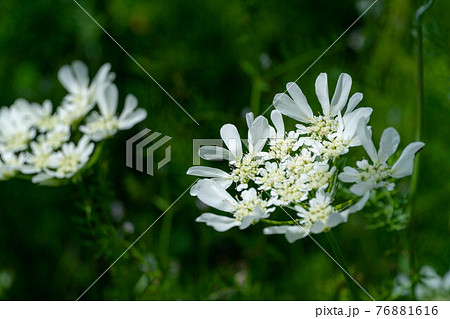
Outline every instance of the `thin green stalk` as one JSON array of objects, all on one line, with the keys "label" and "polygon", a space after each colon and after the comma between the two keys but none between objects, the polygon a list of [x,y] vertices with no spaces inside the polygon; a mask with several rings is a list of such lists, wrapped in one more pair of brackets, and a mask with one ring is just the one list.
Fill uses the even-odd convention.
[{"label": "thin green stalk", "polygon": [[353,300],[357,301],[361,300],[359,296],[357,288],[355,285],[355,283],[349,274],[348,268],[346,264],[345,260],[339,247],[339,245],[336,239],[331,230],[330,230],[326,232],[325,233],[330,244],[333,250],[336,260],[338,263],[342,268],[341,268],[352,296]]},{"label": "thin green stalk", "polygon": [[260,221],[267,224],[276,225],[299,225],[297,224],[301,221],[297,219],[298,220],[284,221],[277,221],[265,219],[261,219]]},{"label": "thin green stalk", "polygon": [[[422,114],[424,101],[424,97],[423,52],[423,37],[422,22],[424,14],[430,8],[434,1],[429,1],[424,6],[419,7],[417,0],[415,0],[415,26],[417,34],[416,42],[417,52],[417,93],[416,116],[416,131],[415,138],[418,142],[421,138],[422,130]],[[410,273],[412,282],[411,289],[411,297],[414,301],[416,299],[415,292],[415,287],[417,283],[418,273],[417,257],[414,250],[410,247],[415,247],[414,242],[415,215],[413,214],[414,210],[414,198],[417,188],[419,176],[420,156],[418,155],[415,160],[414,170],[412,176],[409,197],[408,209],[410,216],[410,226],[408,230],[409,237],[408,244]]]}]

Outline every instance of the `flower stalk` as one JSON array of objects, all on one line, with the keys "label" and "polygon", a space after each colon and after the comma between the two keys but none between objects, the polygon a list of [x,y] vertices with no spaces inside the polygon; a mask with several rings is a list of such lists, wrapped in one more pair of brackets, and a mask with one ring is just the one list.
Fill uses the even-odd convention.
[{"label": "flower stalk", "polygon": [[330,244],[332,248],[337,262],[341,267],[340,267],[342,271],[346,281],[351,294],[353,300],[357,301],[361,300],[358,293],[357,289],[353,280],[349,274],[348,268],[346,264],[345,260],[343,256],[338,243],[330,228],[330,230],[326,232],[325,233]]}]

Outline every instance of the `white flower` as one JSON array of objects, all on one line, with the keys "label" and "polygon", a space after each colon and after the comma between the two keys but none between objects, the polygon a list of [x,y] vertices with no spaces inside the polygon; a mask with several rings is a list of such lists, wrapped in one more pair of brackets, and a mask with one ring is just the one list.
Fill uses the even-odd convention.
[{"label": "white flower", "polygon": [[6,152],[4,153],[3,153],[0,159],[0,180],[5,180],[9,179],[13,177],[22,169],[25,159],[24,155],[21,153],[18,155],[13,154],[15,153],[10,152]]},{"label": "white flower", "polygon": [[46,99],[41,105],[37,103],[31,103],[27,109],[25,113],[25,117],[33,124],[33,126],[37,127],[40,132],[46,132],[52,130],[58,122],[58,117],[53,115],[52,112],[53,109],[52,102]]},{"label": "white flower", "polygon": [[[431,266],[425,265],[420,270],[420,282],[415,285],[414,291],[418,300],[447,300],[450,296],[450,269],[442,278]],[[401,273],[396,276],[394,283],[394,287],[392,291],[392,296],[397,299],[400,296],[409,294],[412,286],[411,280],[408,274]]]},{"label": "white flower", "polygon": [[[284,93],[275,95],[274,104],[277,110],[287,116],[306,124],[297,124],[299,134],[306,134],[309,136],[301,139],[305,143],[309,145],[316,144],[315,147],[324,158],[328,159],[347,153],[349,147],[360,145],[359,139],[355,136],[357,123],[360,118],[365,118],[366,122],[368,121],[372,110],[371,108],[360,108],[355,111],[355,108],[362,99],[362,93],[355,93],[348,102],[349,93],[351,88],[352,81],[350,75],[343,73],[339,77],[335,92],[331,101],[329,99],[327,77],[326,73],[322,73],[317,77],[316,84],[316,94],[322,107],[322,115],[314,116],[311,108],[308,103],[306,98],[297,84],[292,82],[287,84],[287,89],[291,97]],[[342,110],[347,104],[347,108],[343,116],[341,114]]]},{"label": "white flower", "polygon": [[61,150],[53,154],[50,159],[48,166],[51,169],[46,169],[45,172],[50,176],[55,177],[61,179],[66,178],[70,178],[78,172],[88,161],[94,149],[94,144],[90,142],[89,138],[87,136],[83,136],[77,146],[72,142],[67,143],[62,145]]},{"label": "white flower", "polygon": [[275,159],[279,159],[282,161],[286,159],[292,151],[296,151],[303,142],[298,140],[298,133],[294,131],[290,131],[286,137],[284,122],[281,113],[277,110],[271,111],[271,119],[275,127],[276,128],[270,127],[269,142],[270,148],[267,159],[273,158]]},{"label": "white flower", "polygon": [[222,211],[231,213],[233,217],[228,217],[209,213],[205,213],[196,219],[197,222],[204,222],[209,226],[213,227],[217,231],[223,232],[228,230],[233,227],[237,226],[241,229],[245,229],[258,220],[269,217],[269,213],[275,209],[268,207],[272,204],[259,198],[255,189],[244,190],[241,194],[242,200],[238,201],[233,198],[228,192],[215,181],[208,179],[198,181],[200,182],[193,186],[194,190],[190,192],[198,197],[201,201],[207,205]]},{"label": "white flower", "polygon": [[111,67],[110,64],[105,64],[101,67],[90,84],[88,69],[85,64],[79,61],[74,61],[71,66],[66,65],[61,68],[58,73],[58,78],[69,93],[64,99],[63,105],[58,110],[58,115],[64,123],[70,125],[83,117],[91,110],[94,105],[98,88],[111,83],[115,76],[113,73],[109,73]]},{"label": "white flower", "polygon": [[393,128],[389,128],[385,129],[381,137],[379,151],[377,152],[371,138],[371,133],[363,119],[358,122],[358,134],[364,148],[372,161],[372,165],[366,160],[357,162],[358,169],[350,167],[345,167],[344,172],[340,174],[338,178],[343,182],[350,183],[357,183],[349,189],[355,194],[360,196],[373,189],[384,187],[391,191],[395,184],[389,182],[389,178],[400,178],[411,175],[413,171],[414,161],[415,155],[426,145],[422,142],[414,142],[408,145],[403,151],[400,157],[391,168],[386,162],[391,155],[396,151],[400,142],[400,137],[397,131]]},{"label": "white flower", "polygon": [[0,152],[14,152],[26,150],[28,146],[28,142],[34,138],[37,132],[32,127],[32,123],[28,120],[26,116],[29,105],[29,103],[22,99],[17,99],[11,107],[2,107],[0,110]]},{"label": "white flower", "polygon": [[89,136],[94,141],[99,141],[116,134],[117,130],[125,130],[129,129],[146,118],[148,113],[143,109],[136,109],[138,103],[136,97],[130,94],[126,97],[124,110],[118,118],[116,114],[118,102],[118,89],[114,84],[110,84],[98,90],[97,97],[100,114],[95,111],[88,117],[86,125],[80,127],[80,131]]},{"label": "white flower", "polygon": [[200,148],[199,153],[200,157],[207,160],[228,160],[232,168],[232,172],[228,174],[219,170],[208,171],[200,169],[188,171],[190,174],[200,176],[215,178],[219,177],[223,186],[230,187],[229,180],[236,182],[238,190],[247,188],[247,183],[255,177],[258,171],[259,166],[263,164],[263,158],[266,154],[262,152],[264,146],[270,133],[270,127],[266,118],[260,116],[253,120],[253,116],[250,112],[247,116],[247,122],[249,126],[248,135],[248,148],[249,152],[244,155],[242,148],[242,142],[236,127],[230,124],[224,125],[220,131],[221,137],[228,149],[216,146],[204,146]]},{"label": "white flower", "polygon": [[[231,124],[226,124],[221,128],[220,133],[221,137],[228,149],[216,146],[204,146],[200,148],[199,153],[200,157],[206,160],[228,160],[231,164],[235,164],[243,159],[242,142],[237,128]],[[264,146],[270,133],[270,128],[267,119],[262,116],[258,116],[254,121],[246,122],[250,125],[248,133],[248,143],[249,155],[252,157],[260,156]],[[248,116],[246,120],[250,120]]]},{"label": "white flower", "polygon": [[39,135],[37,138],[38,142],[42,144],[47,144],[54,149],[58,149],[64,143],[70,140],[70,126],[63,124],[57,124],[52,130],[48,132],[44,135]]},{"label": "white flower", "polygon": [[50,144],[44,143],[30,142],[31,153],[25,153],[25,162],[27,163],[22,166],[21,171],[24,174],[34,174],[39,173],[43,171],[49,167],[50,159],[53,153],[53,149]]},{"label": "white flower", "polygon": [[365,205],[369,197],[368,193],[364,196],[354,205],[340,212],[335,209],[331,204],[332,199],[330,195],[321,190],[316,193],[316,197],[310,200],[308,209],[298,206],[294,207],[298,212],[297,216],[301,218],[301,220],[298,225],[290,226],[288,225],[268,227],[264,229],[264,234],[284,234],[288,242],[292,243],[299,239],[306,237],[310,233],[316,234],[327,230],[347,221],[349,214],[351,214],[361,210]]}]

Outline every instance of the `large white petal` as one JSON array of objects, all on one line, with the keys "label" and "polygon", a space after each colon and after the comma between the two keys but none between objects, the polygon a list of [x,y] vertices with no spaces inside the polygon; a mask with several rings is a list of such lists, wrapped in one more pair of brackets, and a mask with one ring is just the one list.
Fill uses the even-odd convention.
[{"label": "large white petal", "polygon": [[362,117],[361,117],[358,122],[357,127],[357,133],[360,140],[363,146],[367,153],[374,163],[378,161],[378,156],[375,147],[371,138],[371,133],[368,128],[366,123],[366,119]]},{"label": "large white petal", "polygon": [[311,233],[316,234],[320,233],[324,231],[326,226],[323,222],[319,221],[318,221],[311,226],[310,231]]},{"label": "large white petal", "polygon": [[240,226],[241,222],[237,221],[233,218],[228,217],[214,214],[210,213],[204,213],[196,219],[196,222],[203,222],[212,227],[217,231],[222,232],[226,231],[236,226]]},{"label": "large white petal", "polygon": [[359,196],[362,196],[368,193],[374,186],[375,185],[371,182],[360,182],[356,184],[355,184],[350,187],[350,191],[355,194]]},{"label": "large white petal", "polygon": [[113,84],[109,84],[109,85],[102,87],[98,94],[97,93],[98,106],[103,116],[108,117],[115,114],[117,110],[118,98],[118,91],[117,87]]},{"label": "large white petal", "polygon": [[394,128],[390,127],[384,130],[380,141],[380,145],[378,153],[378,158],[380,162],[384,163],[397,149],[400,142],[400,137],[398,133]]},{"label": "large white petal", "polygon": [[229,178],[230,174],[220,169],[204,166],[196,166],[189,168],[186,174],[191,175],[203,177],[213,178],[217,177],[222,178]]},{"label": "large white petal", "polygon": [[124,108],[119,118],[119,122],[122,119],[124,119],[130,116],[137,107],[138,103],[138,102],[137,98],[133,95],[132,94],[128,94],[126,97],[125,101]]},{"label": "large white petal", "polygon": [[69,66],[65,65],[59,70],[58,74],[58,78],[60,82],[67,91],[73,94],[78,92],[79,88],[79,87],[75,79],[71,69]]},{"label": "large white petal", "polygon": [[233,181],[232,179],[228,177],[226,178],[219,177],[217,178],[212,178],[212,180],[219,184],[222,188],[227,189],[232,185]]},{"label": "large white petal", "polygon": [[331,115],[337,115],[346,105],[351,88],[352,82],[351,76],[345,73],[342,73],[339,77],[337,85],[331,102]]},{"label": "large white petal", "polygon": [[226,124],[221,128],[220,133],[221,137],[231,153],[233,154],[236,159],[240,159],[242,156],[242,145],[239,133],[237,129],[234,125],[230,124]]},{"label": "large white petal", "polygon": [[391,175],[396,178],[400,178],[411,175],[413,171],[414,165],[414,159],[416,154],[426,145],[422,142],[413,142],[406,147],[403,151],[399,159],[393,166],[391,170]]},{"label": "large white petal", "polygon": [[281,93],[275,95],[273,103],[276,109],[285,115],[301,122],[309,122],[309,119],[313,117],[313,113],[304,95],[299,87],[295,83],[291,82],[286,86],[293,99],[290,98],[287,94]]},{"label": "large white petal", "polygon": [[144,120],[147,116],[147,111],[141,108],[139,109],[138,109],[133,113],[127,117],[123,117],[122,119],[119,119],[119,129],[122,130],[127,130],[131,128],[137,124],[138,123]]},{"label": "large white petal", "polygon": [[88,68],[87,67],[83,62],[79,61],[74,61],[72,64],[75,77],[76,77],[77,83],[82,87],[87,88],[89,84]]},{"label": "large white petal", "polygon": [[232,161],[236,160],[233,154],[232,154],[227,150],[221,147],[213,146],[202,146],[199,150],[198,155],[202,158],[206,160],[210,160],[214,161],[219,160],[225,160]]},{"label": "large white petal", "polygon": [[199,181],[196,185],[195,190],[195,194],[201,201],[207,205],[220,210],[228,212],[232,212],[236,203],[235,199],[222,187],[216,182],[208,179],[204,179]]},{"label": "large white petal", "polygon": [[329,98],[328,85],[327,74],[325,73],[320,73],[316,80],[315,85],[316,94],[320,103],[322,107],[323,113],[325,116],[330,115],[330,102]]},{"label": "large white petal", "polygon": [[92,86],[91,88],[95,90],[98,86],[103,84],[108,81],[108,75],[111,69],[111,66],[108,62],[101,67],[95,76],[92,82]]}]

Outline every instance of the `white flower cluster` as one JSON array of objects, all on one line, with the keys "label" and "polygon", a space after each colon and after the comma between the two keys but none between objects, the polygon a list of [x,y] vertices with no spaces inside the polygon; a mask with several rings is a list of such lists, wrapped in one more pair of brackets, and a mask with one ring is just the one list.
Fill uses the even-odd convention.
[{"label": "white flower cluster", "polygon": [[[231,124],[224,125],[219,132],[226,147],[206,146],[200,148],[199,155],[206,160],[227,160],[231,171],[227,172],[219,169],[203,166],[190,167],[187,174],[203,177],[191,190],[191,194],[209,206],[231,214],[227,216],[205,213],[198,218],[197,222],[204,222],[218,231],[225,231],[235,226],[244,229],[260,220],[273,226],[264,229],[264,234],[284,234],[290,243],[312,233],[319,233],[347,221],[349,215],[362,209],[368,200],[371,190],[384,187],[391,191],[394,186],[392,180],[412,174],[415,154],[425,145],[420,142],[412,143],[406,147],[398,160],[391,168],[386,161],[397,149],[400,139],[395,129],[389,128],[383,132],[378,153],[375,149],[368,124],[373,109],[366,107],[356,107],[363,97],[362,93],[355,93],[349,98],[352,81],[348,74],[341,74],[331,101],[329,97],[327,75],[323,73],[318,76],[315,86],[317,96],[322,108],[322,114],[315,115],[300,88],[294,83],[287,83],[287,94],[277,94],[274,99],[275,110],[271,113],[272,127],[264,116],[254,117],[252,113],[247,113],[248,137],[248,152],[243,152],[241,139],[236,127]],[[335,161],[351,148],[360,145],[364,147],[373,163],[364,160],[356,162],[358,168],[346,167],[340,170]],[[352,183],[350,190],[355,196],[349,200],[336,203],[337,183]],[[277,207],[296,211],[296,220],[271,220]],[[286,132],[282,114],[298,121],[295,131]],[[233,184],[238,196],[234,199],[226,190]],[[284,212],[281,217],[289,217]],[[342,189],[347,184],[340,184]]]},{"label": "white flower cluster", "polygon": [[[71,178],[87,164],[95,148],[95,143],[114,135],[118,130],[125,130],[130,128],[147,117],[146,110],[137,109],[137,100],[132,94],[126,97],[125,106],[120,116],[116,115],[118,100],[118,89],[112,82],[116,76],[110,72],[111,65],[107,64],[102,66],[92,81],[90,81],[86,65],[76,60],[71,66],[63,66],[58,73],[58,77],[61,83],[68,92],[61,104],[54,110],[51,102],[47,100],[41,104],[29,102],[23,99],[16,100],[12,106],[0,108],[0,180],[9,179],[19,174],[32,176],[33,183],[42,183],[52,179],[64,179]],[[99,110],[94,110],[97,105]]]},{"label": "white flower cluster", "polygon": [[[434,268],[426,265],[420,269],[420,281],[414,287],[414,291],[415,295],[418,300],[447,300],[450,296],[450,270],[442,277],[438,275]],[[408,274],[402,273],[399,273],[395,279],[392,295],[395,298],[409,294],[413,285]]]}]

